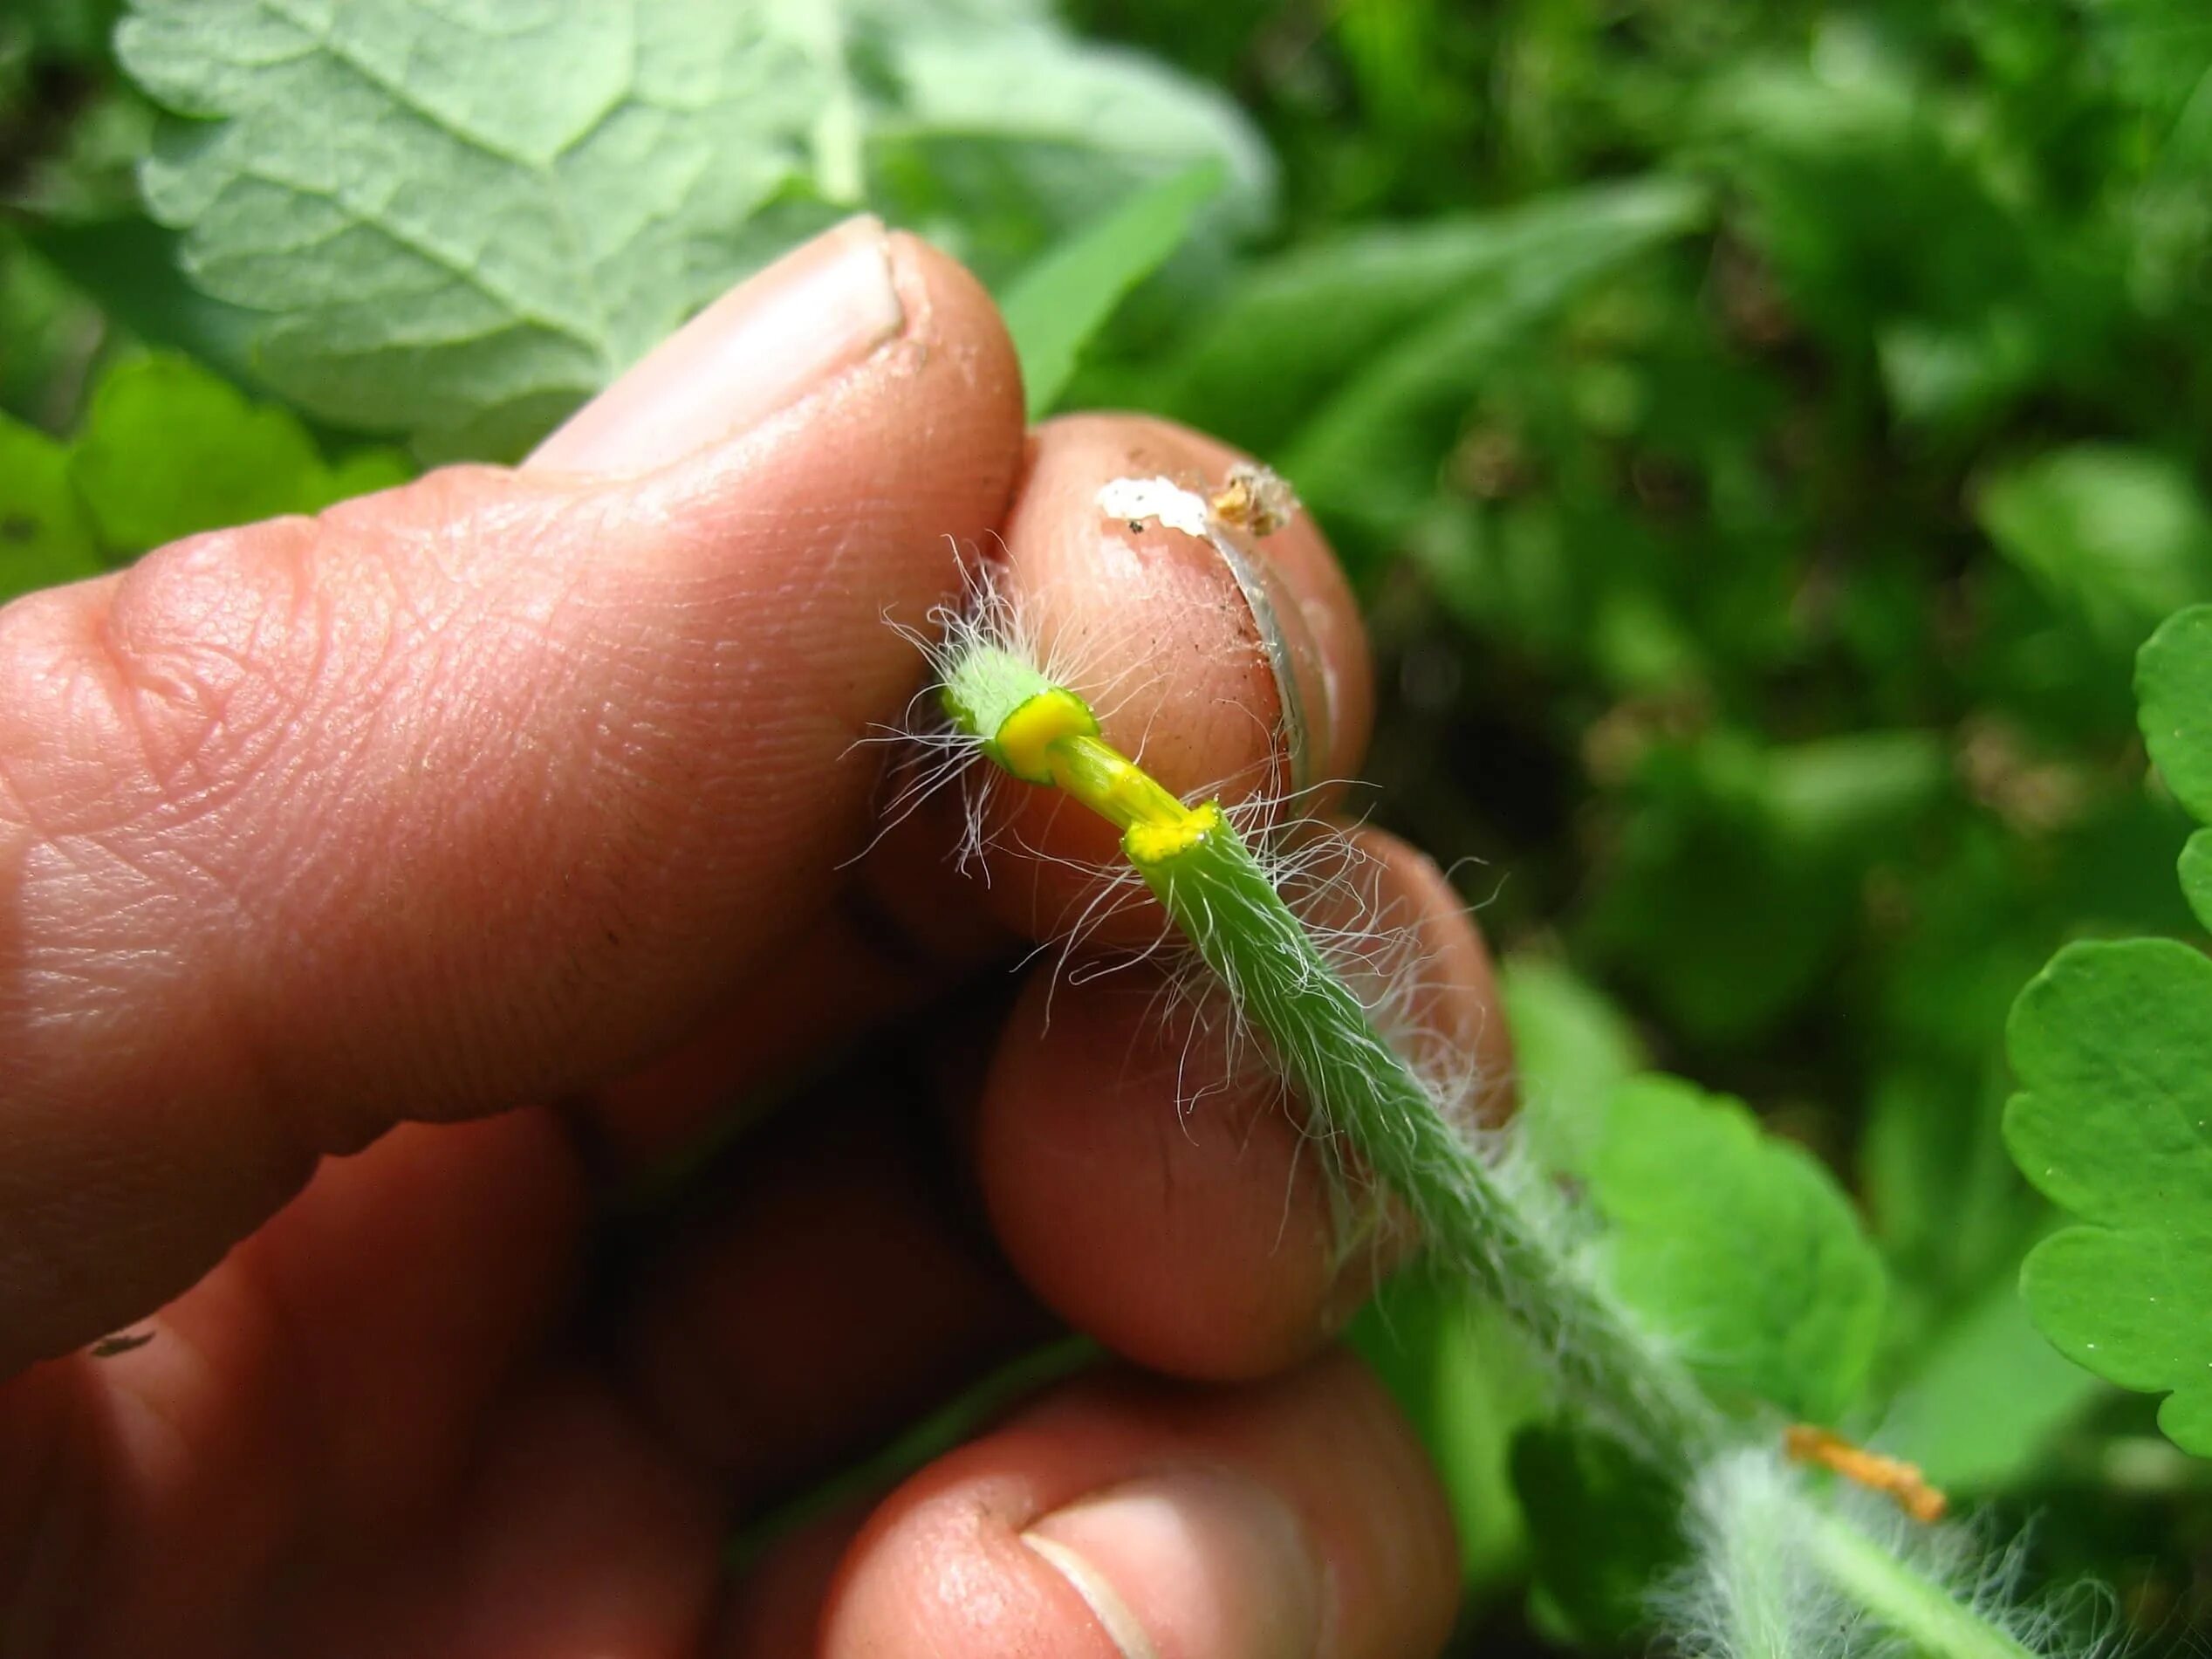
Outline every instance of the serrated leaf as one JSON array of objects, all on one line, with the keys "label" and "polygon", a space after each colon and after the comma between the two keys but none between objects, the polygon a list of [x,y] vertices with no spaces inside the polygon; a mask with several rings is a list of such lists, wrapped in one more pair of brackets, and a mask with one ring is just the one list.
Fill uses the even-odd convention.
[{"label": "serrated leaf", "polygon": [[1136,194],[1045,254],[1007,286],[1000,297],[1001,310],[1021,362],[1029,415],[1036,420],[1054,407],[1072,373],[1082,348],[1107,320],[1124,296],[1172,254],[1206,202],[1219,192],[1224,181],[1217,163],[1201,163]]},{"label": "serrated leaf", "polygon": [[2046,454],[1996,476],[1983,488],[1976,506],[1982,525],[1997,548],[2036,579],[2056,602],[2109,645],[2133,650],[2161,619],[2178,607],[2212,597],[2212,517],[2187,469],[2157,454],[2113,446],[2082,445]]},{"label": "serrated leaf", "polygon": [[0,414],[0,603],[40,587],[99,573],[104,568],[90,524],[69,479],[67,448],[35,429]]},{"label": "serrated leaf", "polygon": [[1606,1115],[1605,1140],[1589,1169],[1590,1195],[1606,1223],[1605,1260],[1612,1288],[1719,1392],[1767,1401],[1803,1419],[1833,1422],[1860,1394],[1878,1342],[1887,1288],[1882,1266],[1850,1204],[1824,1167],[1803,1148],[1765,1135],[1743,1106],[1668,1077],[1634,1079],[1617,1092]]},{"label": "serrated leaf", "polygon": [[211,297],[264,315],[250,344],[257,375],[304,410],[339,425],[407,433],[432,452],[513,455],[740,275],[834,216],[876,200],[921,206],[898,159],[929,136],[955,134],[978,160],[967,187],[948,168],[929,177],[928,196],[973,220],[1017,212],[1051,223],[1037,193],[1059,184],[1099,202],[1236,139],[1232,168],[1249,182],[1265,154],[1223,101],[1151,65],[1091,51],[1048,24],[1032,0],[862,0],[841,9],[798,0],[594,5],[531,0],[139,0],[117,38],[125,68],[177,119],[165,122],[140,182],[154,216],[181,232],[185,274]]},{"label": "serrated leaf", "polygon": [[2008,1029],[2010,1057],[2020,1087],[2005,1113],[2006,1141],[2024,1175],[2052,1200],[2092,1226],[2067,1228],[2039,1244],[2023,1267],[2022,1288],[2037,1327],[2070,1359],[2126,1388],[2171,1394],[2161,1412],[2161,1427],[2185,1450],[2212,1456],[2212,960],[2177,941],[2140,939],[2070,945],[2021,993]]},{"label": "serrated leaf", "polygon": [[250,402],[239,391],[186,359],[158,354],[120,363],[102,377],[69,461],[69,474],[107,550],[125,557],[193,533],[284,514],[318,511],[339,498],[399,483],[409,475],[400,457],[388,451],[359,451],[336,470],[326,463],[298,416],[279,406]]}]

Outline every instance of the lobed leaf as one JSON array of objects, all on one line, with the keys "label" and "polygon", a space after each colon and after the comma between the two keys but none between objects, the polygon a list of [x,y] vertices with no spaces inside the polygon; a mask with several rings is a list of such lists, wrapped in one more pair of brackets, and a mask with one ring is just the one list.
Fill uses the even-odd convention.
[{"label": "lobed leaf", "polygon": [[[2175,940],[2135,939],[2069,945],[2020,995],[2008,1028],[2009,1052],[2020,1090],[2008,1104],[2004,1130],[2010,1152],[2031,1183],[2085,1224],[2054,1233],[2029,1254],[2021,1285],[2037,1326],[2069,1358],[2124,1388],[2166,1394],[2160,1424],[2184,1450],[2212,1457],[2212,958]],[[2138,654],[2141,727],[2153,759],[2179,800],[2201,819],[2212,811],[2212,607],[2197,607],[2168,618]],[[2181,883],[2198,915],[2212,923],[2212,832],[2199,831],[2181,856]]]},{"label": "lobed leaf", "polygon": [[1766,1135],[1744,1107],[1675,1079],[1653,1075],[1633,1080],[1615,1093],[1588,1176],[1591,1197],[1606,1221],[1606,1260],[1612,1288],[1711,1386],[1724,1394],[1766,1401],[1800,1418],[1832,1423],[1861,1393],[1879,1338],[1887,1287],[1881,1264],[1846,1196],[1823,1166],[1804,1148]]}]

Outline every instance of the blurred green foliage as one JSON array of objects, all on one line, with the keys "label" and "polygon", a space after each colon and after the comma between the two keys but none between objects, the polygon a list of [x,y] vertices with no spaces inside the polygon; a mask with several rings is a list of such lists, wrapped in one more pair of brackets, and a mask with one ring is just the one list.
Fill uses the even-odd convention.
[{"label": "blurred green foliage", "polygon": [[[2212,1610],[2212,1478],[2147,1433],[2150,1408],[2092,1385],[2023,1325],[2013,1279],[2050,1217],[2003,1154],[2005,1011],[2054,949],[2084,935],[2202,936],[2173,877],[2188,825],[2146,761],[2130,689],[2133,653],[2170,609],[2212,597],[2212,18],[2197,0],[1871,0],[1861,5],[1685,0],[1072,0],[1070,24],[1143,53],[1237,99],[1275,159],[1271,222],[1261,185],[1197,214],[1200,233],[1128,298],[1076,362],[1064,405],[1136,404],[1203,423],[1283,466],[1324,518],[1369,610],[1383,694],[1370,771],[1374,813],[1448,860],[1504,958],[1537,1128],[1570,1166],[1591,1155],[1606,1097],[1647,1059],[1742,1099],[1843,1177],[1887,1267],[1888,1304],[1852,1429],[1879,1429],[2006,1518],[2039,1512],[2043,1565],[2104,1576],[2137,1630],[2168,1631]],[[319,379],[305,415],[267,399],[289,370],[140,201],[132,170],[156,143],[157,113],[115,69],[104,0],[36,0],[0,24],[0,592],[67,577],[223,517],[318,505],[401,464]],[[949,240],[1009,292],[1061,234],[1080,237],[1190,154],[1132,170],[1112,122],[1031,144],[866,123],[866,199]],[[1469,1337],[1446,1291],[1399,1287],[1366,1336],[1454,1468],[1475,1580],[1503,1590],[1557,1551],[1504,1514],[1514,1465],[1588,1462],[1539,1424],[1528,1380]],[[1103,307],[1137,272],[1092,264],[1066,254]],[[859,53],[847,66],[864,101],[887,58]],[[1575,1622],[1553,1571],[1543,1628]],[[1599,1601],[1619,1594],[1596,1560],[1575,1563]],[[1490,1595],[1469,1616],[1510,1619],[1520,1597]],[[991,27],[992,3],[942,7]]]}]

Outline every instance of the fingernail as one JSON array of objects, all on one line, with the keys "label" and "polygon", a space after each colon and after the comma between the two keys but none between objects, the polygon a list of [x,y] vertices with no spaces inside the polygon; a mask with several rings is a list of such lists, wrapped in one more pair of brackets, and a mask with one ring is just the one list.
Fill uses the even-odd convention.
[{"label": "fingernail", "polygon": [[1104,1491],[1038,1519],[1023,1536],[1024,1542],[1065,1578],[1093,1614],[1124,1659],[1168,1659],[1168,1656],[1204,1655],[1222,1659],[1306,1659],[1320,1651],[1325,1587],[1297,1519],[1277,1497],[1245,1477],[1221,1470],[1184,1470],[1148,1476]]},{"label": "fingernail", "polygon": [[1279,726],[1289,771],[1288,787],[1292,793],[1304,791],[1329,775],[1334,689],[1321,648],[1313,635],[1304,608],[1277,564],[1264,552],[1242,548],[1228,535],[1215,538],[1252,614],[1276,682],[1280,709]]},{"label": "fingernail", "polygon": [[903,328],[904,313],[893,281],[885,227],[873,216],[863,215],[824,233],[730,290],[665,340],[544,441],[526,464],[542,470],[626,476],[655,470],[742,432],[796,401],[869,355]]}]

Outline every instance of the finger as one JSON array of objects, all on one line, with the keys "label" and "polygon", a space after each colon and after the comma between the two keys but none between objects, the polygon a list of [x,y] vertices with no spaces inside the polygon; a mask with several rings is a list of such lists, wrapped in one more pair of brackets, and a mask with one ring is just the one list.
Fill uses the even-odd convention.
[{"label": "finger", "polygon": [[[1311,779],[1341,780],[1359,764],[1371,716],[1370,670],[1356,608],[1325,542],[1303,517],[1248,551],[1243,578],[1214,546],[1181,533],[1101,518],[1095,498],[1101,483],[1131,473],[1219,479],[1241,456],[1208,438],[1147,416],[1069,416],[1040,428],[996,563],[999,579],[1054,658],[1099,703],[1110,737],[1142,755],[1174,789],[1243,799],[1280,792],[1292,781],[1291,750],[1304,751]],[[603,1088],[591,1114],[620,1168],[668,1154],[727,1106],[739,1085],[812,1052],[824,1036],[909,1009],[1003,943],[977,926],[993,910],[1011,930],[1056,937],[1078,926],[1106,941],[1135,944],[1155,936],[1161,919],[1141,901],[1127,915],[1099,915],[1094,903],[1134,896],[1088,872],[1119,863],[1112,833],[1051,792],[977,774],[994,849],[987,896],[955,872],[948,854],[965,831],[962,801],[947,790],[887,835],[839,909],[806,941],[773,987],[743,986],[697,1039],[647,1073]],[[1273,668],[1278,658],[1298,689],[1286,708]],[[1316,812],[1334,792],[1323,786],[1298,804]]]},{"label": "finger", "polygon": [[[1128,474],[1219,480],[1241,456],[1212,440],[1148,416],[1093,414],[1052,421],[1040,428],[1005,531],[996,573],[1051,654],[1099,704],[1110,737],[1142,756],[1174,789],[1243,799],[1278,794],[1292,784],[1291,751],[1305,752],[1307,781],[1342,780],[1358,765],[1370,721],[1369,667],[1357,612],[1326,545],[1305,518],[1249,546],[1243,578],[1216,547],[1180,532],[1101,518],[1096,500],[1100,484]],[[1003,944],[978,923],[994,911],[1009,929],[1038,938],[1094,925],[1093,901],[1134,896],[1086,872],[1120,864],[1112,833],[1054,793],[978,773],[996,847],[987,893],[957,874],[948,853],[966,829],[957,792],[944,790],[885,838],[839,905],[796,951],[773,985],[741,987],[697,1039],[647,1073],[602,1089],[592,1116],[620,1166],[665,1154],[699,1129],[748,1080],[791,1065],[834,1033],[912,1008]],[[1093,936],[1129,944],[1154,937],[1161,918],[1144,904],[1105,920]],[[1318,812],[1335,792],[1325,786],[1296,802],[1296,812]],[[1286,706],[1273,671],[1278,657],[1298,689]]]},{"label": "finger", "polygon": [[[524,1112],[460,1126],[406,1126],[357,1155],[326,1160],[305,1191],[188,1292],[127,1333],[127,1351],[58,1359],[0,1384],[0,1601],[30,1630],[51,1621],[55,1649],[75,1652],[238,1651],[260,1620],[274,1580],[299,1577],[301,1552],[337,1539],[406,1537],[462,1477],[517,1351],[540,1336],[561,1304],[583,1197],[565,1140],[548,1114]],[[179,1649],[178,1629],[205,1636],[205,1648]]]},{"label": "finger", "polygon": [[947,793],[887,828],[825,909],[776,955],[773,972],[746,976],[695,1032],[649,1066],[606,1082],[576,1104],[604,1173],[620,1181],[687,1160],[716,1128],[736,1114],[753,1112],[785,1081],[805,1072],[853,1034],[903,1018],[996,963],[1010,963],[1024,943],[993,916],[947,853],[959,841],[959,804]]},{"label": "finger", "polygon": [[839,1505],[778,1538],[761,1558],[741,1573],[717,1617],[716,1633],[705,1649],[711,1659],[746,1659],[747,1656],[799,1656],[814,1654],[821,1614],[839,1562],[869,1517],[873,1498]]},{"label": "finger", "polygon": [[[1106,739],[1135,756],[1172,792],[1236,802],[1300,792],[1299,812],[1321,812],[1363,755],[1373,710],[1369,658],[1353,602],[1325,541],[1304,513],[1261,541],[1233,531],[1243,551],[1243,578],[1212,544],[1177,530],[1102,517],[1098,491],[1116,477],[1161,476],[1218,482],[1242,456],[1215,441],[1164,421],[1130,415],[1075,415],[1051,422],[1038,433],[1030,469],[1006,526],[1000,581],[1047,657],[1095,706]],[[1059,937],[1078,923],[1100,942],[1135,943],[1156,936],[1160,919],[1147,901],[1120,913],[1094,911],[1103,887],[1092,870],[1120,867],[1115,832],[1054,792],[1007,782],[992,799],[992,903],[1031,936]]]},{"label": "finger", "polygon": [[887,1500],[848,1553],[823,1611],[818,1647],[825,1658],[1022,1655],[1027,1659],[1202,1659],[1289,1653],[1327,1654],[1330,1659],[1414,1659],[1437,1651],[1448,1630],[1455,1593],[1455,1547],[1442,1496],[1407,1424],[1359,1364],[1338,1354],[1270,1383],[1219,1390],[1119,1377],[1076,1385],[925,1471]]},{"label": "finger", "polygon": [[449,1659],[693,1659],[708,1637],[721,1580],[722,1510],[709,1487],[680,1467],[590,1384],[565,1378],[534,1387],[494,1423],[467,1483],[444,1513],[406,1539],[386,1539],[306,1588],[293,1634],[266,1649],[272,1654],[314,1653],[340,1659],[381,1659],[397,1654]]},{"label": "finger", "polygon": [[318,1152],[360,1145],[400,1115],[462,1116],[583,1087],[669,1041],[817,908],[864,829],[873,766],[853,739],[900,709],[914,682],[913,655],[880,623],[886,607],[913,620],[955,579],[948,538],[978,538],[1001,517],[1020,453],[1018,383],[1009,345],[985,295],[948,261],[862,221],[798,257],[805,284],[773,271],[647,364],[664,396],[674,361],[727,388],[729,366],[775,344],[775,413],[749,390],[729,408],[703,392],[650,439],[587,417],[522,474],[455,470],[331,511],[182,542],[122,576],[28,598],[0,615],[0,1369],[98,1333],[180,1290],[299,1183]]},{"label": "finger", "polygon": [[751,1145],[729,1184],[711,1183],[712,1209],[640,1260],[623,1326],[624,1369],[644,1416],[687,1462],[716,1471],[732,1503],[753,1505],[880,1440],[1050,1329],[1049,1322],[992,1249],[943,1142],[910,1099],[883,1097],[839,1110],[792,1112]]},{"label": "finger", "polygon": [[[1175,1017],[1161,977],[1150,964],[1082,983],[1035,979],[1007,1023],[977,1114],[975,1158],[994,1230],[1010,1262],[1039,1297],[1073,1326],[1144,1365],[1214,1379],[1264,1375],[1311,1352],[1348,1318],[1409,1242],[1379,1195],[1359,1189],[1355,1160],[1324,1142],[1250,1047],[1233,1064],[1216,1004],[1204,1025]],[[1510,1093],[1511,1054],[1486,952],[1460,900],[1432,863],[1391,836],[1357,829],[1322,872],[1321,923],[1356,927],[1366,945],[1354,978],[1370,1001],[1389,1004],[1426,1069],[1476,1097],[1501,1102]]]}]

